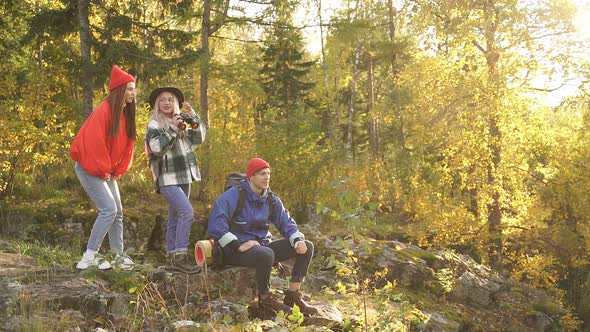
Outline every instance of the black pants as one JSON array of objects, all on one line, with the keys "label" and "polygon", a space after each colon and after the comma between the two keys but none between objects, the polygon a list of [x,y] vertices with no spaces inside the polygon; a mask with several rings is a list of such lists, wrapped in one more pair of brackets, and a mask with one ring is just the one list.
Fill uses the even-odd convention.
[{"label": "black pants", "polygon": [[256,279],[259,294],[267,294],[270,290],[270,279],[272,267],[275,262],[280,262],[295,257],[295,262],[290,281],[295,282],[302,282],[308,271],[314,251],[314,247],[312,242],[305,240],[308,249],[305,254],[297,254],[295,250],[287,239],[282,239],[271,242],[266,246],[255,246],[244,252],[235,251],[229,258],[229,264],[237,266],[256,267]]}]

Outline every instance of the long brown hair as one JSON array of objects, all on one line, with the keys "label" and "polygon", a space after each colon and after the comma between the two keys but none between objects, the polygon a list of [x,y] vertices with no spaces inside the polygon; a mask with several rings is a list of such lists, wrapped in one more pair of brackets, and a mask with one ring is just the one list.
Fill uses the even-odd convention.
[{"label": "long brown hair", "polygon": [[127,84],[123,84],[113,90],[103,99],[109,103],[111,110],[112,121],[109,133],[111,137],[115,137],[119,131],[121,111],[123,112],[126,118],[126,133],[129,138],[136,138],[136,120],[135,122],[136,105],[135,100],[131,103],[126,103],[125,99],[125,95]]}]

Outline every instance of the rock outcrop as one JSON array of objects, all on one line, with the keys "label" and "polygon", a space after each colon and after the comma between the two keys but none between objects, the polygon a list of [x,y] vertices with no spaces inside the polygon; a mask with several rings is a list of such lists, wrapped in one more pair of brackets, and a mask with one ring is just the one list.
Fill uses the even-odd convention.
[{"label": "rock outcrop", "polygon": [[[145,264],[140,271],[89,271],[81,273],[73,268],[55,266],[40,268],[33,258],[14,254],[0,253],[0,331],[34,330],[36,326],[49,326],[57,329],[86,331],[98,328],[113,330],[122,327],[132,330],[157,331],[196,328],[212,322],[221,322],[225,327],[250,321],[255,303],[254,269],[230,267],[219,271],[211,270],[194,275],[175,273]],[[368,243],[361,245],[350,240],[334,241],[324,236],[312,225],[302,225],[304,232],[316,245],[315,269],[307,277],[304,288],[310,302],[319,308],[320,314],[306,318],[299,324],[313,331],[315,326],[335,328],[363,320],[363,309],[339,301],[338,285],[340,280],[334,266],[329,261],[345,262],[352,251],[363,261],[363,274],[368,277],[383,270],[381,285],[386,281],[394,285],[395,291],[386,297],[383,304],[398,304],[401,313],[384,313],[383,326],[410,326],[417,331],[461,331],[476,330],[499,331],[510,326],[520,331],[536,331],[555,330],[556,325],[564,311],[560,304],[545,293],[503,277],[469,257],[444,250],[434,251],[396,241],[378,241],[367,239]],[[272,288],[282,292],[286,289],[291,263],[286,261],[282,272],[277,271],[271,280]]]}]

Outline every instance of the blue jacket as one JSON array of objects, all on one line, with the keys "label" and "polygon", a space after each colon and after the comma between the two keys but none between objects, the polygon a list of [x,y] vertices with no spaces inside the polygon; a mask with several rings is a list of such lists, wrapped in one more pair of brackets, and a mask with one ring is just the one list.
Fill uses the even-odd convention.
[{"label": "blue jacket", "polygon": [[291,245],[294,245],[294,241],[299,238],[303,240],[304,236],[298,229],[296,223],[285,208],[278,196],[274,195],[275,205],[269,217],[269,203],[267,197],[269,190],[265,191],[263,195],[259,195],[252,190],[247,179],[242,179],[241,184],[246,193],[246,198],[243,207],[236,218],[237,225],[233,231],[230,231],[229,222],[237,206],[239,195],[239,190],[235,186],[222,193],[215,203],[208,222],[208,229],[209,237],[219,241],[220,245],[226,249],[226,245],[232,249],[228,252],[233,252],[242,243],[252,240],[258,241],[262,245],[267,245],[271,240],[271,235],[266,224],[272,223],[285,239],[289,239]]}]

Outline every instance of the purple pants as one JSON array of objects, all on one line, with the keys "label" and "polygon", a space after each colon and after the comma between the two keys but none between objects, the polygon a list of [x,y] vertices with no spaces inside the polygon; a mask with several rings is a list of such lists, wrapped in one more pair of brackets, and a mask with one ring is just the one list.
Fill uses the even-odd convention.
[{"label": "purple pants", "polygon": [[167,253],[184,252],[188,251],[189,239],[192,224],[194,220],[194,212],[189,200],[190,190],[190,184],[185,184],[181,185],[173,185],[160,187],[160,192],[169,203],[166,239]]}]

